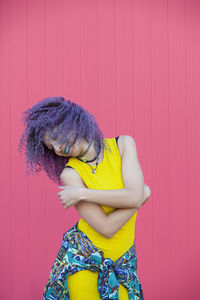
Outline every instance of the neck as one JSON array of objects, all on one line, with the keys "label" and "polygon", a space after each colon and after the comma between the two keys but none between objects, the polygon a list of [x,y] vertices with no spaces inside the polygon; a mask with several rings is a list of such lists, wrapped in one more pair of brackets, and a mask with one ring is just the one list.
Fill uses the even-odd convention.
[{"label": "neck", "polygon": [[[80,154],[78,155],[80,160],[82,157],[86,157],[87,160],[91,160],[95,158],[97,155],[96,150],[95,152],[94,142],[93,140],[88,151],[82,156],[82,155],[87,149],[89,144],[88,142],[84,140]],[[101,160],[103,152],[103,149],[101,149],[101,151],[99,155],[99,160]],[[96,160],[95,160],[90,163],[93,164],[94,164]]]}]

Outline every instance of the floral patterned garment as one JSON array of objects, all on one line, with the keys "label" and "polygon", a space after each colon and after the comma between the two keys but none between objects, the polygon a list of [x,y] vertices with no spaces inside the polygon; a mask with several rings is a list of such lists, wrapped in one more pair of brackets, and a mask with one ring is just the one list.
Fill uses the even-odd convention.
[{"label": "floral patterned garment", "polygon": [[119,283],[126,287],[128,291],[129,300],[144,300],[142,287],[137,274],[137,257],[135,243],[131,246],[127,252],[114,262],[114,261],[109,258],[104,258],[104,253],[95,246],[87,236],[78,227],[78,222],[70,228],[63,236],[62,244],[50,273],[49,278],[43,293],[43,300],[68,300],[70,297],[67,282],[67,276],[75,273],[81,270],[89,270],[93,272],[99,272],[97,285],[100,298],[104,300],[110,299],[119,300],[119,296],[118,291],[119,287]]}]

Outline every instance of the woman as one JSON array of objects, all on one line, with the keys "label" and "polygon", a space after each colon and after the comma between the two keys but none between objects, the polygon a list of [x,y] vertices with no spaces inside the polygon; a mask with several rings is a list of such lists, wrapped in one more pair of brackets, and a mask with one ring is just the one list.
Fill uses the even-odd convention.
[{"label": "woman", "polygon": [[23,119],[25,126],[25,130],[21,137],[19,145],[19,151],[26,150],[26,172],[37,172],[44,169],[51,180],[59,184],[63,183],[58,194],[65,209],[74,205],[82,218],[64,234],[62,244],[50,273],[49,279],[44,290],[43,299],[62,299],[83,300],[118,299],[122,300],[135,299],[144,299],[141,285],[137,273],[137,257],[134,239],[135,235],[135,223],[138,209],[146,202],[150,195],[150,188],[144,183],[143,174],[137,156],[136,145],[134,139],[127,135],[105,139],[97,124],[96,119],[85,109],[79,105],[61,97],[45,98],[23,113]]}]

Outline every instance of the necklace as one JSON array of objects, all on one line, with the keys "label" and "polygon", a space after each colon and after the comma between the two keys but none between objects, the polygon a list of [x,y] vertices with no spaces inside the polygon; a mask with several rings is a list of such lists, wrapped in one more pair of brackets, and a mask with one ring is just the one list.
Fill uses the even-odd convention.
[{"label": "necklace", "polygon": [[91,160],[87,160],[86,156],[82,156],[85,155],[87,153],[92,143],[92,140],[91,140],[86,150],[81,156],[77,156],[78,159],[86,163],[91,162],[97,159],[96,166],[95,168],[92,168],[92,166],[88,164],[91,168],[92,169],[92,173],[95,174],[96,172],[96,171],[98,164],[99,159],[99,155],[101,151],[101,147],[98,153],[95,158]]}]

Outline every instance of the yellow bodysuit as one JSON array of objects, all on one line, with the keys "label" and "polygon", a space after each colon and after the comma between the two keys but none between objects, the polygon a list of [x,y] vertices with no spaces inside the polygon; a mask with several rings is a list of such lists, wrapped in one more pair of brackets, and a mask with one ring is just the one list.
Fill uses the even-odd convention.
[{"label": "yellow bodysuit", "polygon": [[[98,164],[95,175],[92,172],[91,166],[75,157],[71,157],[66,165],[72,167],[77,171],[88,189],[102,189],[106,190],[119,189],[123,189],[124,187],[121,169],[121,158],[115,136],[114,138],[106,138],[105,142],[108,149],[104,149],[104,159]],[[125,253],[133,244],[135,236],[135,223],[137,215],[137,211],[122,228],[110,239],[105,237],[92,228],[82,217],[78,223],[78,228],[87,235],[94,245],[104,252],[104,258],[111,258],[114,262]],[[101,300],[98,293],[97,284],[98,272],[94,272],[87,270],[81,270],[74,274],[67,277],[67,281],[69,290],[70,300]],[[119,300],[129,300],[127,289],[123,285],[119,284]],[[108,214],[112,212],[115,208],[107,206],[101,205],[102,209]]]}]

